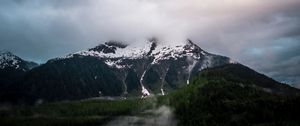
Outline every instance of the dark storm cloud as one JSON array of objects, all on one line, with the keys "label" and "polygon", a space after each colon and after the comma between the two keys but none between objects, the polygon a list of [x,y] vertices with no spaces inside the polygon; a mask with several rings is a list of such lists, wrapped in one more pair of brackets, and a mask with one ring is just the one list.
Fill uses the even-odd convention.
[{"label": "dark storm cloud", "polygon": [[300,71],[298,66],[300,59],[300,1],[298,0],[196,0],[0,0],[0,49],[11,51],[24,58],[37,61],[44,62],[48,59],[91,47],[108,40],[113,39],[131,42],[135,44],[143,42],[148,37],[157,36],[162,41],[169,43],[178,43],[183,41],[187,38],[191,38],[204,49],[211,52],[228,56],[259,71],[277,79],[278,80],[300,85]]}]

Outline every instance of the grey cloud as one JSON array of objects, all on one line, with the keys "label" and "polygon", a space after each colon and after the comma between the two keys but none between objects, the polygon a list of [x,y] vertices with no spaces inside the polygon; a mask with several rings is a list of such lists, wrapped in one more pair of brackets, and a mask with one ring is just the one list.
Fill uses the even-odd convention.
[{"label": "grey cloud", "polygon": [[[215,53],[228,56],[278,80],[300,84],[298,68],[300,51],[299,52],[300,20],[300,0],[225,0],[221,1],[217,0],[2,0],[0,3],[0,49],[11,51],[27,59],[44,62],[48,59],[91,47],[108,40],[112,39],[130,42],[133,44],[141,44],[146,37],[158,36],[162,42],[175,43],[181,42],[187,38],[190,38],[206,50]],[[254,53],[255,50],[261,51],[258,53]],[[287,69],[279,69],[284,67]]]}]

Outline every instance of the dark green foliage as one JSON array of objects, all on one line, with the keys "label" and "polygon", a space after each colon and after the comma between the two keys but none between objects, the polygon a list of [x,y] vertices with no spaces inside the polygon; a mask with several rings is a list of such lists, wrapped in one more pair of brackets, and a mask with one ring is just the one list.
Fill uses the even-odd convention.
[{"label": "dark green foliage", "polygon": [[186,67],[183,71],[182,68],[183,70],[182,66],[186,66],[188,65],[185,58],[181,58],[183,59],[175,60],[170,60],[169,67],[169,68],[166,75],[165,79],[167,83],[171,88],[176,89],[180,87],[185,84],[187,78],[187,74],[185,73],[186,69]]},{"label": "dark green foliage", "polygon": [[4,69],[0,69],[0,91],[2,91],[6,89],[7,89],[8,86],[14,83],[24,76],[25,75],[25,71],[24,71],[20,69],[16,69],[11,67],[8,67]]},{"label": "dark green foliage", "polygon": [[[178,125],[187,126],[265,126],[275,126],[279,125],[292,126],[296,126],[300,125],[299,117],[300,109],[300,98],[298,95],[299,90],[281,84],[244,66],[237,64],[232,64],[211,69],[207,69],[203,71],[194,78],[191,84],[172,92],[168,96],[152,97],[145,99],[136,99],[109,101],[110,100],[93,100],[66,102],[49,103],[36,106],[27,106],[4,109],[0,110],[0,125],[36,125],[40,126],[47,125],[102,125],[118,116],[131,115],[135,116],[139,115],[143,115],[145,111],[163,105],[167,105],[172,107],[175,115],[179,123]],[[131,77],[136,77],[136,73],[132,71]],[[266,91],[265,88],[270,88],[275,92]],[[268,87],[262,87],[266,85],[270,85]]]},{"label": "dark green foliage", "polygon": [[158,73],[157,73],[151,68],[146,72],[148,73],[144,76],[145,80],[144,78],[145,83],[151,84],[156,83],[160,80],[159,77]]},{"label": "dark green foliage", "polygon": [[112,119],[109,117],[100,117],[96,116],[94,117],[40,117],[16,118],[9,118],[5,117],[0,119],[0,121],[1,125],[6,126],[97,126],[102,125]]},{"label": "dark green foliage", "polygon": [[127,91],[131,93],[132,92],[134,92],[134,90],[140,90],[139,86],[140,88],[140,85],[139,78],[138,78],[136,73],[131,69],[130,69],[127,75],[125,82],[127,85]]},{"label": "dark green foliage", "polygon": [[21,85],[17,87],[17,88],[26,93],[31,94],[37,99],[42,99],[45,101],[55,101],[68,99],[69,100],[81,99],[86,98],[99,96],[99,91],[101,91],[103,95],[107,95],[114,96],[122,94],[122,84],[120,80],[118,80],[116,76],[110,68],[104,63],[96,58],[92,57],[82,57],[81,60],[77,60],[78,56],[77,58],[71,58],[64,60],[50,61],[46,64],[32,70],[27,74],[22,81]]},{"label": "dark green foliage", "polygon": [[[28,97],[24,94],[21,94],[17,92],[13,89],[12,88],[13,84],[14,84],[20,80],[25,74],[25,71],[21,70],[22,69],[17,69],[9,67],[8,67],[4,69],[0,69],[0,101],[3,102],[19,103],[23,101],[21,100],[25,97]],[[22,96],[23,98],[21,98]]]},{"label": "dark green foliage", "polygon": [[97,125],[101,125],[112,119],[117,116],[137,114],[142,111],[149,108],[149,102],[144,100],[135,99],[133,100],[120,100],[116,101],[102,100],[90,100],[84,101],[68,102],[50,103],[36,106],[20,107],[20,106],[6,110],[0,110],[0,125],[6,125],[13,126],[11,125],[22,126],[28,125],[32,126],[36,125],[37,126],[67,125],[77,126],[82,125],[91,125],[89,126]]},{"label": "dark green foliage", "polygon": [[159,88],[160,90],[161,80],[159,75],[156,71],[155,72],[153,68],[150,68],[147,72],[144,77],[144,84],[147,88],[156,93],[160,92],[160,91]]},{"label": "dark green foliage", "polygon": [[166,79],[165,77],[167,83],[173,88],[176,88],[176,82],[178,81],[176,69],[175,69],[171,67],[168,71],[166,75]]},{"label": "dark green foliage", "polygon": [[[202,71],[202,73],[195,78],[192,84],[170,95],[170,105],[174,107],[176,116],[179,120],[179,125],[192,126],[196,125],[207,126],[213,126],[220,125],[224,126],[241,125],[293,125],[300,124],[298,115],[300,112],[300,97],[289,95],[272,93],[266,92],[255,83],[261,83],[261,80],[270,80],[268,82],[274,90],[281,87],[278,83],[269,83],[276,81],[272,81],[257,73],[253,73],[246,68],[244,69],[239,69],[245,66],[235,65],[229,65],[221,67]],[[254,78],[257,80],[253,81],[252,75],[256,75],[263,78]],[[232,71],[243,70],[243,73],[236,73]],[[292,91],[297,89],[289,87]]]},{"label": "dark green foliage", "polygon": [[18,64],[14,64],[13,61],[14,60],[5,60],[4,58],[4,62],[1,62],[0,66],[4,66],[8,64],[9,65],[2,69],[1,67],[0,72],[0,102],[15,102],[22,101],[22,98],[19,97],[26,97],[26,93],[21,95],[11,88],[14,86],[15,82],[16,83],[21,79],[23,78],[27,71],[34,67],[38,66],[38,64],[31,62],[26,61],[16,56],[9,52],[5,52],[7,53],[3,55],[7,55],[11,57],[14,57],[17,63]]},{"label": "dark green foliage", "polygon": [[219,67],[211,68],[202,73],[201,75],[209,80],[216,80],[225,79],[229,81],[236,82],[243,84],[250,84],[258,86],[258,87],[271,89],[273,93],[283,94],[288,95],[292,95],[299,94],[299,90],[295,88],[293,88],[286,84],[282,84],[272,79],[249,68],[240,64],[230,64],[223,66]]},{"label": "dark green foliage", "polygon": [[[161,93],[161,88],[164,88],[165,93],[179,88],[185,85],[188,78],[194,76],[201,68],[208,66],[212,67],[229,63],[229,58],[221,56],[210,54],[206,52],[189,40],[189,43],[184,46],[184,51],[178,51],[178,52],[170,47],[164,47],[163,50],[174,50],[170,53],[161,52],[163,57],[158,58],[159,54],[153,54],[153,50],[157,47],[156,39],[151,39],[152,44],[150,50],[144,55],[138,58],[128,57],[110,57],[94,55],[94,52],[115,54],[118,49],[122,48],[126,50],[127,45],[116,41],[110,41],[90,49],[86,52],[76,53],[68,55],[67,58],[60,58],[52,59],[36,68],[32,69],[36,64],[29,62],[22,65],[28,67],[23,76],[4,77],[5,81],[10,81],[2,84],[0,77],[0,102],[8,102],[16,104],[30,103],[33,104],[38,100],[42,100],[48,102],[68,100],[75,100],[100,96],[141,96],[141,87],[140,80],[144,79],[143,84],[151,94],[157,94]],[[191,66],[191,57],[185,54],[189,52],[194,56],[202,58],[195,59],[194,66],[190,73],[187,69]],[[107,62],[119,64],[116,66],[112,65]],[[8,87],[5,85],[9,85],[9,87],[5,89],[1,87]],[[18,78],[16,82],[14,78]]]}]

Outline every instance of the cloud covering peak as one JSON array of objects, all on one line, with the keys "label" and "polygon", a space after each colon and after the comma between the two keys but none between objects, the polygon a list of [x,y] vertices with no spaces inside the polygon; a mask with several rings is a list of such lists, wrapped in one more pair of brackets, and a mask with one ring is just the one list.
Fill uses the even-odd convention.
[{"label": "cloud covering peak", "polygon": [[228,56],[233,58],[255,69],[279,80],[300,85],[300,71],[298,66],[300,63],[300,0],[185,0],[74,0],[2,0],[0,3],[0,49],[12,51],[26,59],[44,62],[49,59],[94,46],[109,40],[115,40],[126,41],[132,44],[143,43],[148,38],[154,36],[158,37],[161,41],[171,44],[183,42],[189,37],[203,48],[211,52]]}]

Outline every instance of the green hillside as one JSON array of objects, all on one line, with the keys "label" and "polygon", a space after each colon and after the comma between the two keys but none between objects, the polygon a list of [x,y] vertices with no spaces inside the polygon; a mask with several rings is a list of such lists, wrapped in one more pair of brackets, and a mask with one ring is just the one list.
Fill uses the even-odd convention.
[{"label": "green hillside", "polygon": [[[279,83],[242,65],[233,64],[202,71],[194,80],[192,84],[174,93],[170,97],[171,104],[175,109],[175,114],[180,121],[179,125],[192,126],[199,125],[203,126],[210,125],[208,126],[225,125],[231,126],[234,125],[286,125],[299,125],[300,123],[298,114],[300,113],[300,98],[297,94],[298,90],[288,86]],[[270,92],[272,89],[275,92]],[[266,90],[268,86],[270,89]]]},{"label": "green hillside", "polygon": [[[237,64],[232,64],[220,67],[204,70],[194,78],[191,84],[184,87],[165,96],[155,96],[144,99],[134,98],[125,100],[89,100],[49,103],[33,106],[19,106],[3,108],[0,109],[0,125],[19,125],[17,126],[33,125],[41,126],[48,125],[104,125],[120,117],[136,118],[141,119],[132,125],[146,125],[148,120],[162,116],[154,112],[162,106],[168,106],[174,112],[168,116],[174,115],[175,120],[170,120],[175,122],[180,126],[247,126],[267,126],[288,125],[295,126],[300,125],[300,119],[298,115],[300,112],[300,98],[297,89],[288,86],[277,82],[244,66]],[[129,122],[125,125],[131,125]]]}]

